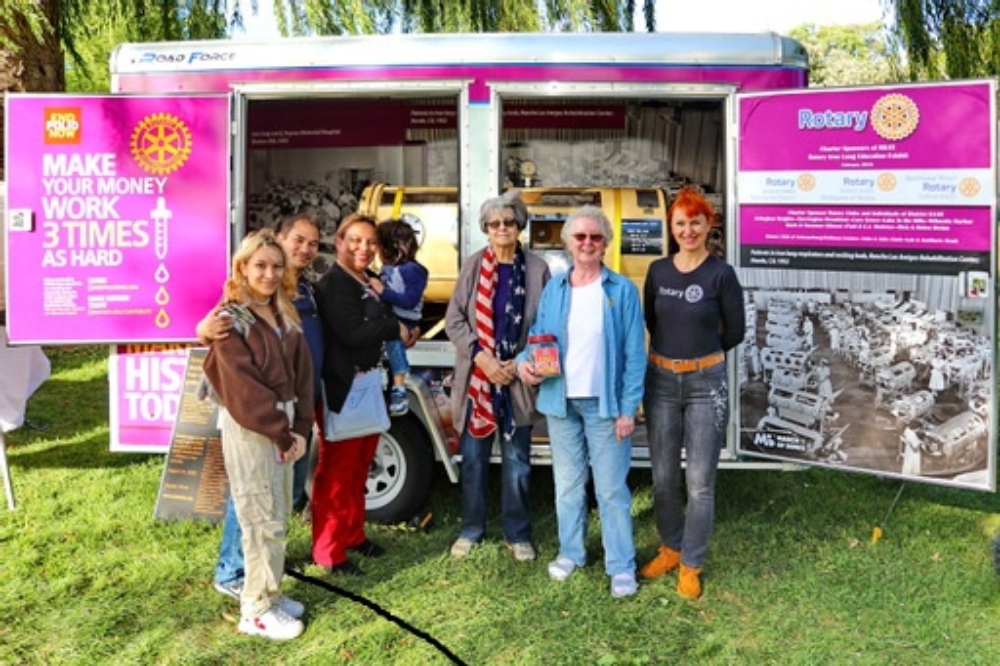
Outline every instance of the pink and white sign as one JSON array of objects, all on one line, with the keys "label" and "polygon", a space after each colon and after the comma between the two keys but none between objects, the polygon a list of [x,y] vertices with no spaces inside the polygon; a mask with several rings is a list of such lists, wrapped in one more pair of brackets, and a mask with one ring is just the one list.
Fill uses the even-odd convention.
[{"label": "pink and white sign", "polygon": [[7,97],[8,203],[6,236],[8,333],[13,343],[165,342],[195,340],[195,324],[217,300],[228,269],[229,98],[220,95],[180,98],[13,95]]},{"label": "pink and white sign", "polygon": [[130,344],[113,347],[109,360],[111,452],[166,453],[170,447],[172,430],[177,416],[186,370],[189,344]]},{"label": "pink and white sign", "polygon": [[990,270],[993,238],[993,209],[996,193],[993,150],[993,87],[984,81],[965,83],[879,87],[849,90],[816,90],[747,95],[739,99],[738,222],[741,263],[744,267],[931,274],[945,275]]}]

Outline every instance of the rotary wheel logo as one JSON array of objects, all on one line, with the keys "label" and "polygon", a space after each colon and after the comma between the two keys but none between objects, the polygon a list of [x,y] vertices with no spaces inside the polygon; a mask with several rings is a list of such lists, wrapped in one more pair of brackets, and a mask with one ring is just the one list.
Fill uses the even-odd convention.
[{"label": "rotary wheel logo", "polygon": [[915,102],[909,96],[894,93],[879,98],[872,107],[871,116],[871,125],[878,135],[887,140],[900,140],[909,136],[916,129],[919,122],[919,110]]},{"label": "rotary wheel logo", "polygon": [[876,182],[877,186],[881,191],[888,192],[894,190],[897,185],[897,179],[895,175],[889,172],[884,172],[877,175]]},{"label": "rotary wheel logo", "polygon": [[814,189],[816,185],[816,177],[809,173],[802,173],[797,178],[797,186],[800,191],[808,192]]},{"label": "rotary wheel logo", "polygon": [[131,138],[131,150],[134,158],[141,168],[147,172],[162,175],[174,172],[186,162],[191,152],[192,141],[191,134],[185,123],[174,115],[167,113],[158,113],[147,116],[134,128]]},{"label": "rotary wheel logo", "polygon": [[976,178],[966,177],[959,182],[958,189],[959,192],[963,197],[970,198],[977,196],[981,190],[981,186],[979,182]]}]

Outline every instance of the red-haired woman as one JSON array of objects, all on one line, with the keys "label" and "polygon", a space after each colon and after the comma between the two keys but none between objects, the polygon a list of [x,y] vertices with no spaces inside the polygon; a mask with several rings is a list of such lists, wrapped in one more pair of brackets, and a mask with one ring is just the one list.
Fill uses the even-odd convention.
[{"label": "red-haired woman", "polygon": [[[656,520],[660,543],[658,554],[639,571],[645,578],[657,578],[680,566],[678,593],[685,598],[698,598],[702,592],[700,575],[713,529],[716,473],[720,450],[724,445],[729,416],[729,397],[725,353],[742,342],[745,331],[743,291],[733,268],[710,251],[708,242],[715,213],[710,203],[694,188],[684,188],[669,209],[670,255],[651,263],[644,285],[645,321],[651,339],[644,400],[651,459]],[[682,449],[686,449],[686,468],[681,465]],[[684,481],[687,489],[685,513]]]}]

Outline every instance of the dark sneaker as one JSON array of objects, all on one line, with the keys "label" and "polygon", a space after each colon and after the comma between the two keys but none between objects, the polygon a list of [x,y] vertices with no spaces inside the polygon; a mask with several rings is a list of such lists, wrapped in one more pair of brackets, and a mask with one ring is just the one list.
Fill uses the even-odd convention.
[{"label": "dark sneaker", "polygon": [[363,576],[363,571],[349,560],[347,560],[341,563],[330,567],[326,567],[326,571],[331,574],[339,575],[358,576]]},{"label": "dark sneaker", "polygon": [[385,549],[379,545],[367,539],[363,542],[356,546],[348,548],[349,551],[355,552],[367,558],[378,558],[384,556],[386,553]]},{"label": "dark sneaker", "polygon": [[230,581],[222,582],[215,581],[214,585],[214,589],[221,594],[231,597],[238,600],[242,592],[243,584],[242,578]]},{"label": "dark sneaker", "polygon": [[274,603],[277,607],[290,616],[295,619],[299,619],[304,615],[305,609],[304,604],[282,594],[277,597]]},{"label": "dark sneaker", "polygon": [[390,401],[388,409],[390,416],[401,416],[407,414],[409,410],[408,397],[405,388],[399,387],[393,387],[390,391]]}]

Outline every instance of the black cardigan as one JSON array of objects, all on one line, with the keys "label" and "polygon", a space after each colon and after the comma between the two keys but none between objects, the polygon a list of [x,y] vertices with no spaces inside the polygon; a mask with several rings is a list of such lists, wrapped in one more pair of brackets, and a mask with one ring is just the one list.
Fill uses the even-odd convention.
[{"label": "black cardigan", "polygon": [[342,408],[356,372],[376,367],[380,361],[383,342],[400,338],[399,324],[390,307],[382,302],[371,289],[366,289],[336,262],[321,278],[316,289],[316,300],[323,323],[325,356],[321,375],[325,388],[328,409],[337,412]]}]

